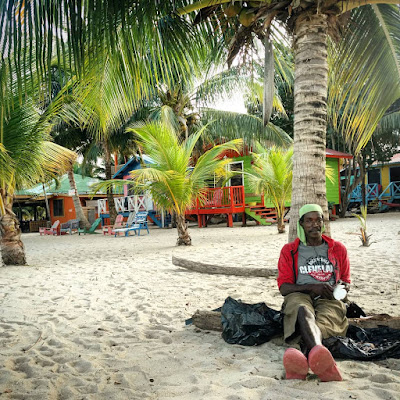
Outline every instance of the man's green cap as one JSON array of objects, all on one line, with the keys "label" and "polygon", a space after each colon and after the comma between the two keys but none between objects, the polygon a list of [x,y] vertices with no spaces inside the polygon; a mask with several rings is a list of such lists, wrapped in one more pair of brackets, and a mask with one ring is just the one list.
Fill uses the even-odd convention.
[{"label": "man's green cap", "polygon": [[[316,204],[307,204],[300,208],[299,213],[299,219],[300,219],[306,214],[310,212],[317,212],[321,213],[322,216],[323,214],[322,207]],[[298,237],[303,244],[307,246],[307,243],[305,233],[303,228],[300,224],[300,220],[297,223],[297,233]],[[325,229],[323,225],[322,229],[322,233]]]}]

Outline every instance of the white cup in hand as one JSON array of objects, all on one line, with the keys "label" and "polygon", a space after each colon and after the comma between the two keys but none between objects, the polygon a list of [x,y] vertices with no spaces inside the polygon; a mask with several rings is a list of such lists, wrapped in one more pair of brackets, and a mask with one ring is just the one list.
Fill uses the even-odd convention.
[{"label": "white cup in hand", "polygon": [[336,286],[333,291],[333,297],[337,300],[342,300],[346,297],[347,293],[347,292],[344,285],[339,284],[339,285]]}]

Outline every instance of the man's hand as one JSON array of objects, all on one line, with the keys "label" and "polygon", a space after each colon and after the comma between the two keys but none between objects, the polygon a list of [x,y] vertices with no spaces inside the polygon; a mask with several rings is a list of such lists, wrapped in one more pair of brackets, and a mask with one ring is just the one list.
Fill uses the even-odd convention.
[{"label": "man's hand", "polygon": [[348,293],[350,289],[350,284],[341,280],[340,279],[337,283],[338,286],[339,284],[344,286],[344,288]]},{"label": "man's hand", "polygon": [[334,287],[328,283],[322,283],[320,284],[311,284],[306,286],[308,286],[311,293],[315,295],[315,297],[321,296],[319,297],[323,298],[328,299],[333,299],[333,293]]}]

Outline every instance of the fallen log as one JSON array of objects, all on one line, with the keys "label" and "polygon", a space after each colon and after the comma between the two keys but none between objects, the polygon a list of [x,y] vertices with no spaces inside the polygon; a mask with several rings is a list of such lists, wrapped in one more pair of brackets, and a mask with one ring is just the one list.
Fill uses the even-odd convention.
[{"label": "fallen log", "polygon": [[205,330],[222,331],[221,317],[221,313],[219,312],[207,311],[203,311],[197,310],[192,317],[192,321],[194,325],[198,328]]},{"label": "fallen log", "polygon": [[[379,314],[361,318],[349,318],[349,325],[355,325],[362,328],[376,328],[380,326],[385,326],[394,329],[400,329],[400,317],[392,317],[386,314]],[[214,311],[203,311],[197,310],[192,319],[193,323],[197,328],[205,330],[222,331],[221,318],[221,313]]]},{"label": "fallen log", "polygon": [[377,314],[361,318],[353,318],[349,319],[349,324],[361,327],[362,328],[376,328],[380,326],[385,326],[394,329],[400,329],[400,317],[393,317],[387,314]]},{"label": "fallen log", "polygon": [[196,262],[172,256],[172,264],[193,271],[201,273],[212,274],[232,275],[236,276],[255,277],[277,277],[277,268],[262,268],[240,267],[231,267],[209,264],[200,262]]}]

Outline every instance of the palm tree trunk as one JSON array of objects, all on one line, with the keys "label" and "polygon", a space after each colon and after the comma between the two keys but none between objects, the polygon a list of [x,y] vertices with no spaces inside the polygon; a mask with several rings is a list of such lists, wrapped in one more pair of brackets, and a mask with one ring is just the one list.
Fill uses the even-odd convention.
[{"label": "palm tree trunk", "polygon": [[[113,192],[113,191],[112,187],[111,187],[107,189],[107,199],[109,211],[110,219],[110,224],[113,225],[115,221],[117,214],[115,207]],[[107,141],[104,142],[105,162],[105,173],[107,181],[112,179],[111,166],[111,154]]]},{"label": "palm tree trunk", "polygon": [[13,203],[13,197],[8,194],[6,189],[0,189],[0,195],[2,198],[4,206],[4,213],[0,218],[0,248],[3,262],[7,265],[25,265],[26,263],[25,251],[23,243],[21,240],[21,231],[18,220],[15,215],[12,209]]},{"label": "palm tree trunk", "polygon": [[191,245],[191,238],[188,231],[187,225],[185,219],[185,215],[177,214],[176,213],[176,217],[178,236],[177,245],[180,246],[180,245],[184,245],[188,246]]},{"label": "palm tree trunk", "polygon": [[279,212],[278,213],[278,208],[276,208],[277,212],[277,223],[278,233],[285,233],[284,215],[284,208],[279,210]]},{"label": "palm tree trunk", "polygon": [[330,234],[328,210],[326,195],[326,181],[325,174],[326,152],[327,79],[328,72],[327,59],[327,16],[323,14],[301,15],[296,22],[294,36],[295,61],[294,108],[294,144],[292,194],[290,218],[289,241],[294,240],[297,235],[296,226],[300,207],[308,203],[317,203],[323,208],[326,228],[325,233]]},{"label": "palm tree trunk", "polygon": [[50,211],[48,199],[44,183],[42,183],[43,191],[45,200],[46,212],[46,218],[49,222],[50,220]]},{"label": "palm tree trunk", "polygon": [[365,160],[364,156],[360,153],[359,155],[358,153],[357,159],[359,166],[359,173],[361,181],[361,189],[362,201],[362,205],[367,206],[368,206],[368,204],[366,196],[366,186],[365,181],[366,171]]},{"label": "palm tree trunk", "polygon": [[71,191],[73,191],[73,193],[72,197],[76,214],[76,218],[80,220],[80,227],[88,229],[92,226],[91,225],[84,214],[80,200],[75,180],[73,171],[71,166],[71,168],[68,172],[68,177]]},{"label": "palm tree trunk", "polygon": [[263,104],[263,122],[266,127],[271,117],[273,106],[274,88],[275,90],[274,79],[274,58],[273,47],[269,35],[266,35],[264,39],[265,58],[264,59],[264,81]]}]

